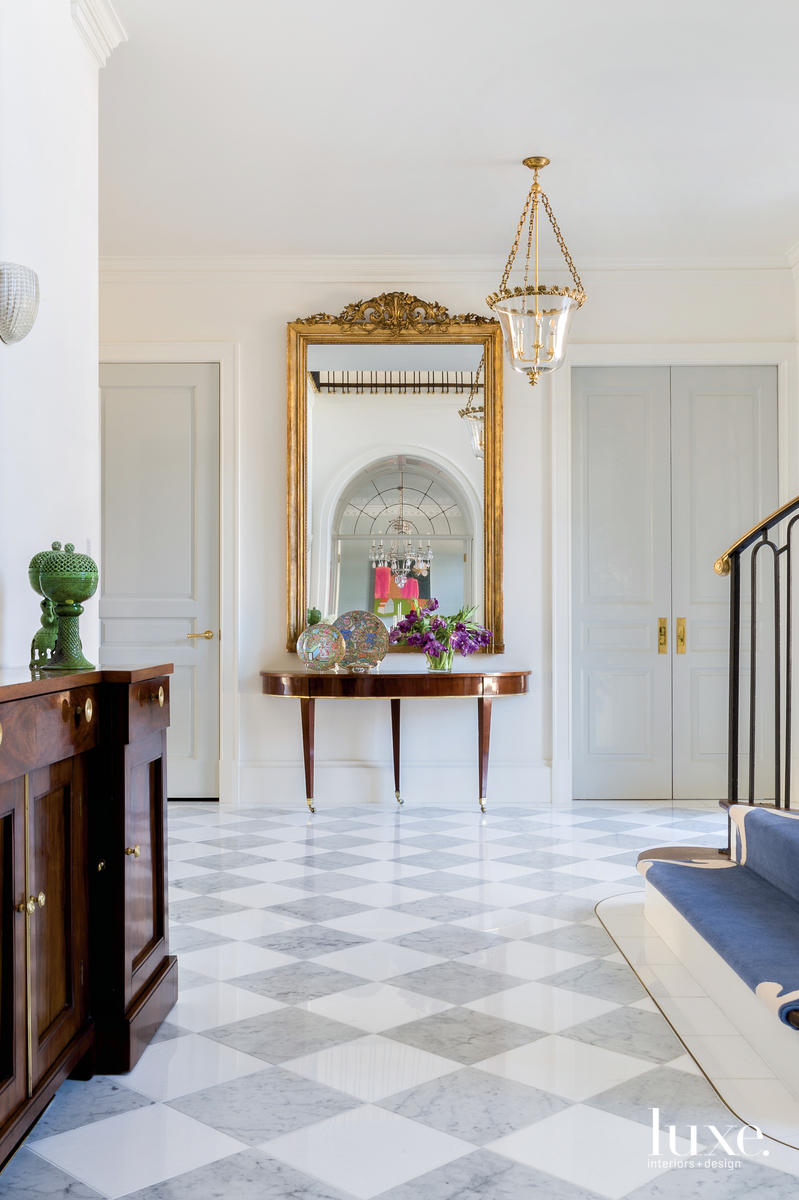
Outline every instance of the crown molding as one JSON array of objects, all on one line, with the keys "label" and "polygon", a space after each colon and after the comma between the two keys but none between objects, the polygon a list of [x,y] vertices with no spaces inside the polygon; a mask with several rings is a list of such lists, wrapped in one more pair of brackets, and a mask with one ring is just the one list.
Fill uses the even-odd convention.
[{"label": "crown molding", "polygon": [[98,66],[103,68],[112,52],[121,42],[129,40],[127,34],[109,0],[71,0],[71,12],[74,25]]},{"label": "crown molding", "polygon": [[[294,282],[383,284],[418,283],[476,283],[493,288],[501,276],[505,260],[494,256],[373,256],[361,255],[319,256],[103,256],[100,260],[101,282],[192,282],[202,278],[242,282],[290,283]],[[625,272],[651,272],[788,271],[788,257],[774,257],[680,259],[674,258],[628,259],[590,258],[581,260],[579,265],[582,275]],[[552,258],[541,261],[543,270],[566,274],[563,260]]]}]

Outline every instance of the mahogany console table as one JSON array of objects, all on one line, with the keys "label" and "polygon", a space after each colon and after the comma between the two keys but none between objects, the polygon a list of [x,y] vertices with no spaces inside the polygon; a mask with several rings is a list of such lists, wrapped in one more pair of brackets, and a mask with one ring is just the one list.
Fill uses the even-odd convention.
[{"label": "mahogany console table", "polygon": [[391,699],[391,710],[395,796],[398,803],[403,804],[400,791],[400,708],[402,699],[421,698],[476,698],[478,710],[478,768],[480,809],[486,811],[491,710],[492,701],[495,697],[527,694],[530,671],[488,672],[463,672],[387,673],[365,674],[262,671],[262,692],[267,695],[300,699],[307,805],[314,813],[314,719],[315,701],[319,698],[360,698]]}]

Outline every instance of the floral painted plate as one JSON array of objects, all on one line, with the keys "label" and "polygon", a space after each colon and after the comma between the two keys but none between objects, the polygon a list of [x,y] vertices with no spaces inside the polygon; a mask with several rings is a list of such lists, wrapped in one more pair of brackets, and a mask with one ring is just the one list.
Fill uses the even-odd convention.
[{"label": "floral painted plate", "polygon": [[385,657],[389,647],[389,635],[385,624],[373,613],[363,610],[355,610],[346,613],[336,619],[332,624],[332,628],[340,632],[346,644],[346,650],[341,665],[357,672],[375,666]]},{"label": "floral painted plate", "polygon": [[305,629],[297,641],[297,654],[307,668],[321,671],[333,668],[344,659],[346,648],[344,639],[339,631],[329,624],[315,624]]}]

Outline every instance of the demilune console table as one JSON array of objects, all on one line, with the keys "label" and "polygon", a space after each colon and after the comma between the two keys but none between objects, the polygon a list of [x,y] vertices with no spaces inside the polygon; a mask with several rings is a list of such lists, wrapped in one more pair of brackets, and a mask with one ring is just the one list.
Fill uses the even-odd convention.
[{"label": "demilune console table", "polygon": [[349,698],[391,699],[391,711],[395,794],[398,804],[403,804],[400,789],[400,711],[402,699],[473,698],[477,699],[479,800],[481,811],[486,812],[491,712],[494,697],[520,695],[528,693],[529,671],[389,673],[363,674],[262,671],[262,692],[267,695],[300,699],[307,805],[314,813],[314,719],[316,698],[344,699]]}]

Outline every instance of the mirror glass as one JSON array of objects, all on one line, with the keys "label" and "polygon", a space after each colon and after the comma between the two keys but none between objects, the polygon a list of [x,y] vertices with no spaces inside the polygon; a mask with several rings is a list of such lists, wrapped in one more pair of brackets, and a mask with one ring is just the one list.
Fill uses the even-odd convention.
[{"label": "mirror glass", "polygon": [[308,503],[306,524],[308,606],[331,618],[351,609],[366,609],[380,616],[388,627],[418,604],[434,596],[445,613],[454,613],[464,606],[477,606],[477,619],[483,621],[484,461],[473,454],[469,421],[458,416],[472,395],[472,406],[483,405],[483,376],[477,377],[484,349],[479,345],[308,345],[306,370]]}]

